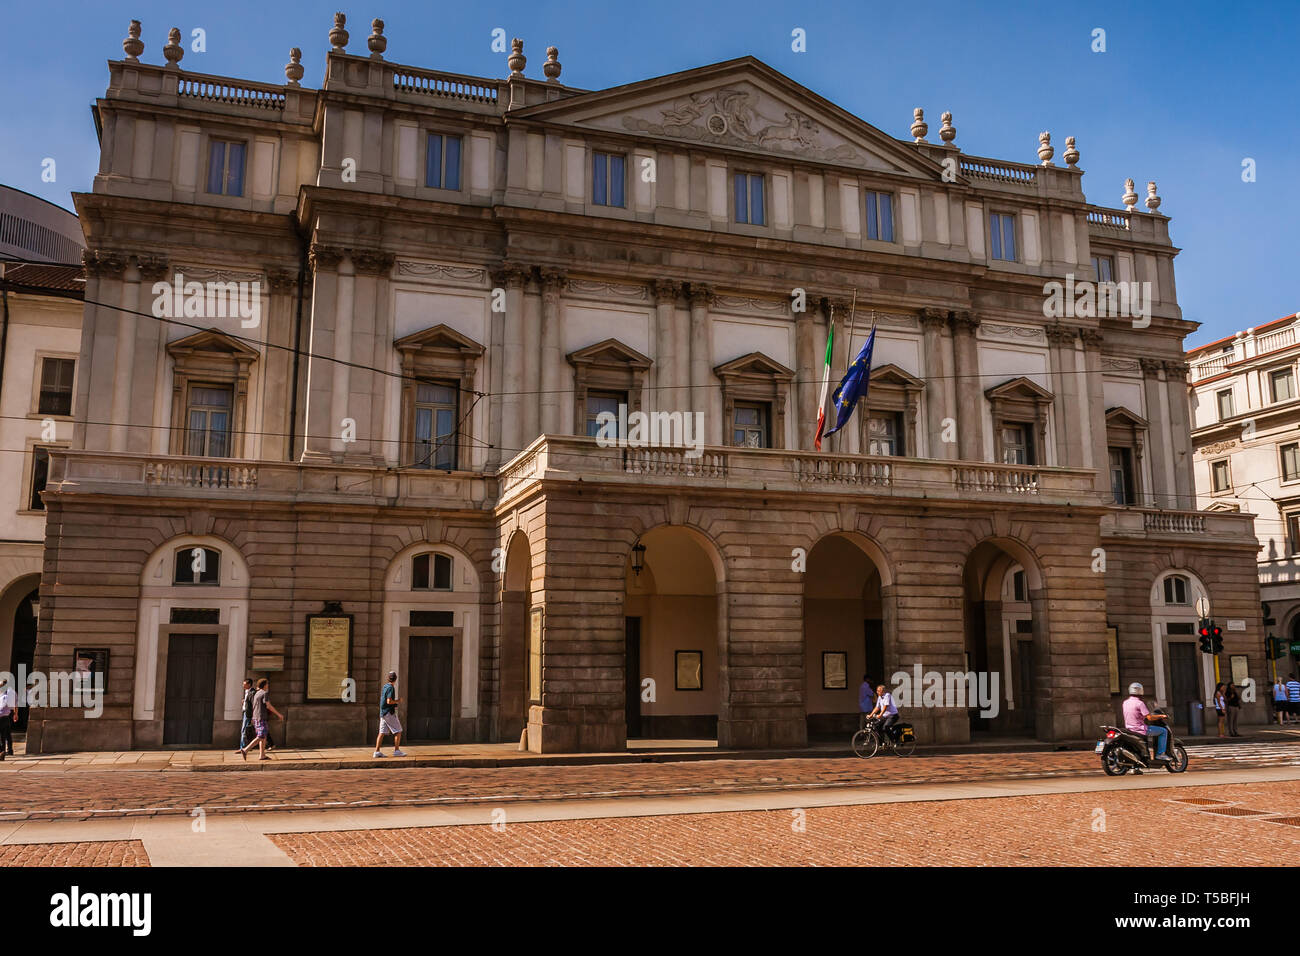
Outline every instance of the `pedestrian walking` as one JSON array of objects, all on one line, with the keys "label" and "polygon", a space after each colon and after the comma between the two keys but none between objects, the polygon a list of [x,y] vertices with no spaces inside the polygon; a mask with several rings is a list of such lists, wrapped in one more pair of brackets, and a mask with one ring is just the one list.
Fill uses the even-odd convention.
[{"label": "pedestrian walking", "polygon": [[1272,703],[1273,715],[1279,725],[1283,724],[1288,707],[1288,700],[1286,686],[1280,679],[1273,684]]},{"label": "pedestrian walking", "polygon": [[1242,736],[1237,730],[1237,724],[1241,703],[1241,697],[1234,683],[1228,682],[1225,692],[1225,700],[1227,717],[1226,722],[1229,737],[1238,737]]},{"label": "pedestrian walking", "polygon": [[873,711],[875,698],[871,681],[869,676],[864,674],[863,680],[859,689],[859,729],[865,729],[867,716]]},{"label": "pedestrian walking", "polygon": [[1218,737],[1225,737],[1226,706],[1225,692],[1225,685],[1222,681],[1215,685],[1213,700],[1213,704],[1216,713],[1218,724]]},{"label": "pedestrian walking", "polygon": [[1287,718],[1287,722],[1294,722],[1300,714],[1300,680],[1293,674],[1286,683],[1288,701],[1286,710]]},{"label": "pedestrian walking", "polygon": [[239,750],[240,755],[246,759],[248,749],[255,743],[259,743],[260,760],[270,759],[266,753],[268,730],[269,714],[273,714],[279,719],[284,720],[283,715],[269,702],[269,679],[262,678],[257,681],[257,690],[253,698],[252,715],[255,738]]},{"label": "pedestrian walking", "polygon": [[4,760],[7,755],[13,756],[12,730],[16,713],[16,695],[8,683],[8,679],[0,679],[0,761]]},{"label": "pedestrian walking", "polygon": [[396,690],[397,672],[389,671],[388,681],[381,690],[379,731],[376,740],[374,758],[381,758],[385,756],[381,749],[383,737],[391,734],[394,738],[394,756],[401,757],[406,755],[400,748],[400,740],[402,728],[396,712],[396,704],[400,702]]},{"label": "pedestrian walking", "polygon": [[243,682],[243,690],[239,751],[247,746],[252,728],[252,716],[253,702],[256,692],[251,678],[245,678]]}]

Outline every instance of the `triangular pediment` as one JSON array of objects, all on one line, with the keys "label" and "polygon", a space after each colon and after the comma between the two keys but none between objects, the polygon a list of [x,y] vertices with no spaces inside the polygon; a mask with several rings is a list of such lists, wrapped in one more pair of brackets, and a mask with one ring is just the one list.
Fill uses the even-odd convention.
[{"label": "triangular pediment", "polygon": [[481,355],[484,351],[483,346],[456,330],[444,324],[439,324],[430,328],[413,333],[395,341],[394,346],[400,351],[441,350],[450,350],[466,355]]},{"label": "triangular pediment", "polygon": [[511,111],[508,116],[614,133],[772,155],[916,177],[929,180],[939,179],[944,168],[910,147],[750,56]]},{"label": "triangular pediment", "polygon": [[750,377],[776,378],[789,380],[793,379],[795,372],[760,352],[753,352],[715,367],[714,372],[720,378],[745,376]]},{"label": "triangular pediment", "polygon": [[1020,376],[985,390],[986,397],[990,400],[1025,400],[1037,402],[1049,402],[1053,400],[1053,394],[1027,377]]},{"label": "triangular pediment", "polygon": [[1149,422],[1123,406],[1114,406],[1106,410],[1106,421],[1108,425],[1130,426],[1134,428],[1144,430],[1149,427]]},{"label": "triangular pediment", "polygon": [[167,351],[174,357],[178,355],[196,352],[210,352],[255,358],[259,355],[258,351],[245,343],[215,328],[197,332],[167,344]]},{"label": "triangular pediment", "polygon": [[583,364],[598,365],[622,365],[645,370],[653,364],[650,358],[614,338],[610,338],[603,341],[572,352],[567,357],[568,361],[575,366]]},{"label": "triangular pediment", "polygon": [[919,390],[925,388],[925,382],[907,372],[895,364],[891,363],[871,369],[870,377],[870,386],[895,386],[910,390]]}]

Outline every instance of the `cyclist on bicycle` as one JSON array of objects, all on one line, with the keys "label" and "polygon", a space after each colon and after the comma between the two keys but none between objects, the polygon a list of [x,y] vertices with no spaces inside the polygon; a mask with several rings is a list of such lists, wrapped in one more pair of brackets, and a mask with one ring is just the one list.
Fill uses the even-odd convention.
[{"label": "cyclist on bicycle", "polygon": [[899,719],[899,715],[891,694],[884,684],[878,685],[876,703],[870,717],[881,718],[877,730],[882,740],[889,739],[889,732],[892,727]]}]

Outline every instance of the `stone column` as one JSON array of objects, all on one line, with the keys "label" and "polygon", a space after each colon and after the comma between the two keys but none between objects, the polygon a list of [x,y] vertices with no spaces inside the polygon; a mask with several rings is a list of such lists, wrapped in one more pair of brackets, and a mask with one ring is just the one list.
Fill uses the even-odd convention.
[{"label": "stone column", "polygon": [[[297,274],[269,266],[266,271],[268,288],[263,293],[262,317],[265,327],[262,338],[267,344],[257,376],[262,397],[263,418],[259,421],[249,421],[245,428],[249,441],[246,445],[246,457],[252,457],[251,448],[256,447],[260,453],[256,456],[268,460],[288,460],[292,451],[288,445],[292,422],[290,418],[293,370],[293,336],[296,314]],[[389,448],[389,460],[397,461],[396,448]]]},{"label": "stone column", "polygon": [[708,386],[710,371],[709,307],[715,299],[713,291],[709,286],[693,284],[690,290],[689,359],[691,411],[709,416],[711,406]]},{"label": "stone column", "polygon": [[350,368],[347,418],[355,420],[356,440],[343,446],[345,459],[376,465],[382,464],[385,459],[382,443],[387,377],[381,378],[369,369],[386,367],[392,340],[388,327],[386,310],[388,277],[396,260],[392,253],[368,251],[355,253],[351,256],[356,275],[350,360],[360,367]]},{"label": "stone column", "polygon": [[1099,329],[1081,329],[1078,334],[1083,348],[1083,379],[1087,384],[1087,396],[1091,434],[1092,465],[1096,473],[1096,489],[1105,496],[1110,493],[1109,459],[1106,423],[1102,361],[1103,336]]},{"label": "stone column", "polygon": [[812,312],[806,309],[795,314],[795,345],[797,382],[795,388],[795,449],[811,449],[815,434],[817,417],[817,405],[825,356],[817,356],[815,346],[815,332],[816,324]]},{"label": "stone column", "polygon": [[687,383],[676,379],[676,355],[685,345],[677,340],[676,316],[676,302],[682,291],[681,283],[666,279],[656,279],[650,284],[655,303],[655,354],[654,379],[655,393],[653,409],[669,411],[682,408],[682,399],[687,397],[687,391],[680,387]]},{"label": "stone column", "polygon": [[983,437],[984,409],[985,402],[981,385],[976,336],[980,322],[979,318],[969,311],[953,312],[952,325],[956,386],[959,410],[958,419],[958,450],[960,459],[970,461],[984,461]]},{"label": "stone column", "polygon": [[[564,362],[561,353],[561,293],[567,285],[567,276],[562,272],[555,270],[544,270],[541,275],[542,297],[541,358],[541,432],[549,434],[558,434],[560,430],[561,373]],[[536,435],[525,435],[525,443],[533,439]]]},{"label": "stone column", "polygon": [[[163,323],[151,320],[136,322],[131,377],[131,388],[127,420],[131,423],[128,429],[126,450],[135,454],[150,454],[154,447],[154,429],[148,426],[159,424],[155,419],[155,398],[161,390],[160,376],[165,373],[166,354],[161,345],[166,337]],[[155,296],[152,290],[155,283],[170,281],[170,268],[167,258],[159,256],[137,256],[137,263],[141,279],[140,311],[150,313]]]},{"label": "stone column", "polygon": [[524,268],[513,264],[507,264],[503,269],[506,293],[506,310],[503,317],[503,349],[501,378],[494,384],[494,389],[501,397],[501,462],[507,462],[516,456],[523,447],[523,426],[520,395],[523,379],[523,360],[524,285],[528,274]]},{"label": "stone column", "polygon": [[1053,394],[1052,413],[1057,459],[1054,464],[1073,467],[1083,467],[1082,449],[1085,436],[1080,435],[1077,416],[1071,422],[1072,412],[1079,407],[1079,384],[1075,369],[1075,329],[1058,323],[1045,328],[1049,344],[1049,368]]},{"label": "stone column", "polygon": [[[957,448],[954,443],[942,441],[943,421],[947,417],[953,383],[951,365],[946,361],[948,349],[943,333],[948,324],[948,310],[932,308],[922,309],[920,319],[923,331],[926,386],[925,392],[927,433],[924,446],[927,457],[938,459],[953,459]],[[915,442],[919,454],[920,442]]]},{"label": "stone column", "polygon": [[313,273],[313,288],[306,393],[306,414],[302,460],[332,460],[331,439],[336,431],[331,425],[334,364],[327,357],[335,355],[337,334],[339,277],[337,270],[344,254],[341,249],[312,244],[309,254],[309,264]]},{"label": "stone column", "polygon": [[325,425],[332,460],[340,461],[349,449],[343,440],[342,430],[344,418],[355,418],[351,401],[352,362],[357,285],[356,268],[351,254],[346,250],[338,266],[335,305],[335,333],[333,355],[336,360],[331,363],[332,383],[329,406],[331,416]]},{"label": "stone column", "polygon": [[114,385],[118,372],[115,366],[118,354],[117,343],[120,326],[119,310],[110,306],[121,301],[123,279],[128,265],[126,257],[118,253],[87,250],[82,256],[88,275],[94,280],[88,283],[87,300],[92,298],[90,286],[94,286],[93,299],[106,305],[89,307],[85,314],[82,338],[82,364],[76,376],[84,381],[86,401],[77,407],[82,423],[74,432],[74,438],[84,434],[84,447],[89,450],[110,450],[112,438],[110,427]]},{"label": "stone column", "polygon": [[[830,327],[830,315],[834,317],[835,326],[832,347],[831,380],[828,388],[826,412],[827,416],[826,431],[834,426],[837,416],[832,397],[854,356],[850,349],[861,348],[861,340],[856,322],[850,323],[851,303],[849,299],[827,298],[827,327]],[[836,454],[849,454],[852,450],[851,438],[856,425],[860,425],[856,417],[863,410],[859,409],[854,412],[854,419],[841,431],[823,441],[823,451]]]},{"label": "stone column", "polygon": [[1153,440],[1150,457],[1151,475],[1151,486],[1142,504],[1154,507],[1172,508],[1174,499],[1174,479],[1168,439],[1169,429],[1166,413],[1167,397],[1163,380],[1163,361],[1143,357],[1139,359],[1143,377],[1148,422]]},{"label": "stone column", "polygon": [[129,420],[135,338],[138,323],[136,312],[140,310],[139,298],[141,274],[135,263],[128,261],[124,271],[120,297],[120,308],[117,313],[118,321],[111,404],[103,409],[110,424],[110,449],[119,453],[127,449],[127,424]]},{"label": "stone column", "polygon": [[1168,451],[1173,469],[1175,501],[1170,507],[1186,510],[1194,510],[1196,506],[1193,457],[1190,443],[1190,432],[1187,391],[1188,362],[1167,360],[1163,363],[1170,411],[1168,438]]},{"label": "stone column", "polygon": [[526,446],[542,432],[542,406],[548,397],[542,390],[543,367],[546,361],[542,339],[543,311],[541,283],[531,276],[524,286],[523,342],[522,349],[522,378],[512,390],[521,391],[519,408],[522,419],[522,431],[521,446]]}]

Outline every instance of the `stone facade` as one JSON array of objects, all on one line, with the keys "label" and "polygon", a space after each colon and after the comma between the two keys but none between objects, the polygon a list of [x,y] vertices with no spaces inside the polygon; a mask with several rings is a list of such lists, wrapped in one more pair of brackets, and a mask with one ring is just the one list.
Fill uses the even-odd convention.
[{"label": "stone facade", "polygon": [[[1057,740],[1088,736],[1117,712],[1115,678],[1170,686],[1171,703],[1203,691],[1204,663],[1183,656],[1186,595],[1228,584],[1249,623],[1229,644],[1259,670],[1258,595],[1232,571],[1255,553],[1248,517],[1180,510],[1166,498],[1193,494],[1181,343],[1188,330],[1173,293],[1173,247],[1153,189],[1146,213],[1089,205],[1072,140],[1059,167],[1044,136],[1034,165],[971,157],[958,150],[949,116],[936,145],[919,110],[907,138],[895,139],[749,57],[593,93],[562,85],[557,55],[533,81],[519,43],[504,81],[435,72],[348,53],[337,25],[321,90],[304,89],[296,56],[284,87],[207,77],[127,59],[111,65],[95,191],[76,197],[88,238],[88,294],[75,448],[53,462],[40,637],[48,661],[92,631],[113,657],[104,717],[48,709],[31,737],[36,749],[175,745],[182,737],[221,746],[236,732],[239,676],[269,672],[289,743],[365,743],[382,673],[402,672],[414,725],[447,740],[525,740],[533,751],[620,750],[629,736],[716,736],[722,746],[793,746],[856,726],[857,681],[913,671],[998,675],[995,715],[950,698],[906,710],[925,740],[967,740],[974,729]],[[331,605],[352,616],[354,700],[308,700],[306,618]],[[875,328],[871,391],[849,425],[813,450],[821,366],[832,328],[835,378]],[[1144,312],[1099,315],[1072,291],[1099,278],[1142,287]],[[212,309],[211,283],[237,292],[258,283],[260,310]],[[683,430],[644,442],[630,416],[641,411]],[[1053,282],[1069,286],[1068,308],[1051,307]],[[601,411],[630,424],[614,437]]]}]

